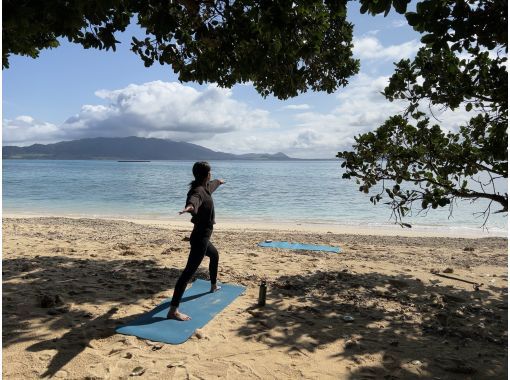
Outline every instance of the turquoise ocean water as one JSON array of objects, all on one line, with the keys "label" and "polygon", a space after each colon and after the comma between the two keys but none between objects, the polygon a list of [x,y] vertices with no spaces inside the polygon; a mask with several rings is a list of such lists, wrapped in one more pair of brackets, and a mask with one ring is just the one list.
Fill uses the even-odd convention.
[{"label": "turquoise ocean water", "polygon": [[[3,160],[3,213],[30,214],[48,214],[93,217],[124,217],[154,219],[176,219],[177,213],[184,205],[188,182],[192,179],[191,169],[193,161],[155,161],[144,163],[123,163],[112,161]],[[341,179],[342,170],[338,161],[212,161],[213,177],[226,179],[227,183],[214,194],[217,220],[237,220],[244,223],[249,222],[321,223],[340,225],[384,226],[393,224],[388,206],[381,204],[375,206],[370,203],[369,196],[360,192],[354,181]],[[430,211],[427,215],[416,215],[404,220],[418,227],[479,231],[484,220],[472,214],[484,209],[487,203],[463,201],[458,203],[451,218],[447,208]],[[492,214],[487,225],[490,232],[507,234],[507,214]]]}]

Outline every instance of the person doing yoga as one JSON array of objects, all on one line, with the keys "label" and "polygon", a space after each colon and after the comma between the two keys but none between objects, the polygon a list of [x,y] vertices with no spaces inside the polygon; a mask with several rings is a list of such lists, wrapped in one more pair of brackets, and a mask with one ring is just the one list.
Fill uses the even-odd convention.
[{"label": "person doing yoga", "polygon": [[194,163],[192,171],[195,179],[190,184],[190,188],[188,192],[185,207],[179,214],[183,214],[187,212],[191,213],[192,217],[191,221],[194,225],[190,238],[191,249],[186,266],[179,278],[176,284],[167,318],[183,321],[190,320],[191,317],[178,311],[178,307],[184,292],[188,283],[198,268],[205,256],[210,257],[209,269],[211,284],[211,292],[215,292],[221,288],[217,286],[217,276],[219,256],[217,250],[210,241],[215,221],[214,203],[211,195],[220,185],[226,182],[222,179],[211,180],[211,168],[208,162],[203,161]]}]

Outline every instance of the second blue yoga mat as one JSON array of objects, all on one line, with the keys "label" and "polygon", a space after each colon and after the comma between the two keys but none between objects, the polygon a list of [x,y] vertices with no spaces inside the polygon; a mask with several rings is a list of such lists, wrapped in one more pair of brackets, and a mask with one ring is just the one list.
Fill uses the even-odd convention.
[{"label": "second blue yoga mat", "polygon": [[137,319],[127,324],[116,329],[116,332],[126,335],[131,335],[154,341],[172,344],[179,344],[185,342],[193,334],[195,330],[204,326],[218,313],[226,307],[245,291],[245,287],[227,284],[221,284],[221,290],[210,294],[210,282],[202,280],[196,280],[189,289],[185,292],[178,310],[192,317],[191,321],[180,321],[165,319],[170,306],[170,299],[167,299],[161,304],[151,311],[143,315]]},{"label": "second blue yoga mat", "polygon": [[323,251],[336,253],[340,253],[341,249],[338,247],[319,245],[306,244],[298,243],[293,243],[282,241],[272,241],[270,242],[264,242],[258,243],[258,246],[265,247],[279,248],[286,249],[300,250],[319,251]]}]

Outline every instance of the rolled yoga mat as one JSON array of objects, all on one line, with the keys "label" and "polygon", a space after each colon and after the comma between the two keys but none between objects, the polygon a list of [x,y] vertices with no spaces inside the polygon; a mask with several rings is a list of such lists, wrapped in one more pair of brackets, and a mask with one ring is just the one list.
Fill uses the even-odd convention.
[{"label": "rolled yoga mat", "polygon": [[187,289],[184,294],[178,310],[193,318],[189,321],[181,321],[166,319],[170,304],[171,299],[167,299],[153,310],[141,316],[135,320],[127,324],[117,328],[116,332],[126,335],[132,335],[137,337],[154,341],[172,344],[181,344],[188,340],[195,330],[204,326],[217,314],[225,308],[245,291],[245,287],[228,284],[219,284],[222,288],[214,293],[210,293],[210,281],[198,280],[193,282],[191,288]]},{"label": "rolled yoga mat", "polygon": [[306,244],[298,243],[293,243],[282,241],[267,241],[259,243],[258,242],[258,246],[265,247],[280,248],[285,249],[300,250],[319,251],[323,251],[336,253],[340,253],[341,249],[338,247],[319,245]]}]

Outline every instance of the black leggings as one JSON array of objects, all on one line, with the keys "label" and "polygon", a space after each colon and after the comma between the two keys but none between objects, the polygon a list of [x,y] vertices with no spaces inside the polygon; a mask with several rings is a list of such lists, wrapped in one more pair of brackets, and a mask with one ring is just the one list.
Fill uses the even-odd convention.
[{"label": "black leggings", "polygon": [[204,257],[207,256],[210,258],[209,267],[210,279],[212,285],[216,284],[219,258],[218,251],[209,240],[209,236],[206,235],[196,236],[192,233],[190,240],[191,248],[187,263],[185,268],[178,280],[176,284],[171,303],[171,306],[178,307],[184,292],[188,283],[200,265]]}]

